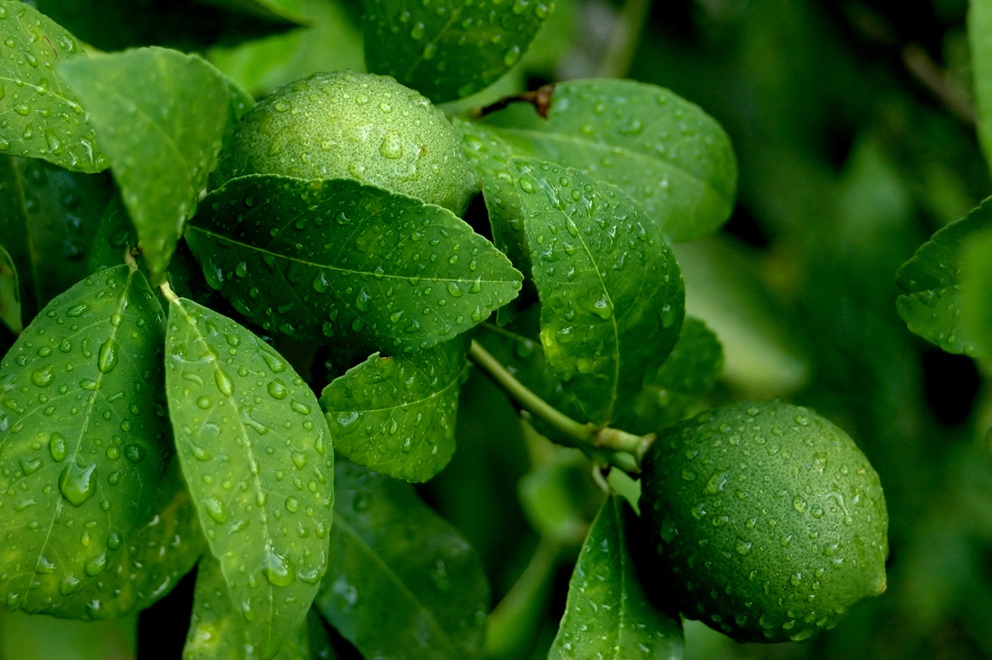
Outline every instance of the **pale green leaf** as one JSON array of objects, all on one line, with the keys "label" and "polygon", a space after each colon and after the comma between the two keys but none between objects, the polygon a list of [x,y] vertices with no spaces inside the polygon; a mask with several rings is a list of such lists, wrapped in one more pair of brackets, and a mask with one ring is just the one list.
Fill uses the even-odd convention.
[{"label": "pale green leaf", "polygon": [[56,298],[28,326],[0,365],[0,467],[0,536],[6,540],[0,549],[0,589],[9,607],[79,619],[120,615],[128,595],[109,593],[95,600],[89,592],[91,582],[115,579],[103,574],[128,552],[128,544],[153,517],[169,449],[169,431],[163,407],[162,347],[164,315],[144,276],[124,265],[87,278]]},{"label": "pale green leaf", "polygon": [[[425,505],[409,485],[342,460],[336,466],[337,501],[331,539],[329,568],[315,604],[323,616],[366,657],[415,657],[425,659],[475,658],[480,656],[489,602],[489,588],[478,556],[454,528]],[[388,607],[372,607],[376,603],[388,603]]]},{"label": "pale green leaf", "polygon": [[520,0],[504,3],[499,0],[479,0],[470,3],[457,0],[437,0],[427,3],[404,0],[364,0],[364,18],[366,63],[370,71],[393,76],[400,82],[419,91],[437,103],[467,96],[492,84],[517,63],[552,10],[553,3],[545,0]]},{"label": "pale green leaf", "polygon": [[457,338],[417,353],[388,357],[377,353],[332,382],[323,390],[320,401],[335,441],[335,449],[350,460],[386,475],[412,482],[426,482],[447,465],[455,451],[455,424],[460,388],[467,373],[466,344],[464,338]]},{"label": "pale green leaf", "polygon": [[62,167],[85,172],[99,172],[110,164],[96,144],[93,124],[77,97],[55,71],[57,63],[86,59],[82,47],[73,35],[46,16],[27,4],[11,0],[0,0],[0,42],[4,43],[4,57],[0,59],[0,113],[5,118],[0,124],[0,153],[44,159]]},{"label": "pale green leaf", "polygon": [[232,302],[236,309],[265,330],[303,339],[345,342],[368,353],[381,349],[394,353],[420,350],[452,338],[484,320],[494,310],[516,296],[522,278],[501,252],[448,210],[415,199],[350,180],[309,181],[276,175],[254,175],[233,179],[205,199],[187,231],[187,239],[210,284]]},{"label": "pale green leaf", "polygon": [[946,351],[974,356],[978,351],[975,339],[961,319],[961,269],[965,246],[976,236],[992,228],[992,199],[987,199],[966,216],[937,231],[898,271],[896,282],[902,294],[896,300],[898,313],[911,331]]},{"label": "pale green leaf", "polygon": [[548,657],[555,660],[570,658],[581,659],[593,657],[606,659],[627,660],[632,658],[677,659],[682,657],[683,636],[680,622],[665,615],[652,605],[643,589],[629,549],[625,502],[620,498],[613,497],[605,501],[585,540],[570,582],[564,616]]},{"label": "pale green leaf", "polygon": [[23,326],[18,274],[12,258],[4,247],[0,244],[0,319],[13,333],[20,333]]},{"label": "pale green leaf", "polygon": [[615,419],[641,389],[644,379],[664,362],[679,335],[684,313],[684,288],[680,269],[659,225],[643,220],[637,207],[621,192],[578,171],[542,161],[515,160],[520,198],[532,264],[532,274],[541,299],[541,341],[548,363],[562,381],[563,387],[575,397],[589,421],[606,424]]},{"label": "pale green leaf", "polygon": [[250,331],[220,314],[187,299],[176,298],[171,302],[166,343],[166,393],[180,461],[211,551],[220,562],[232,598],[246,625],[247,639],[264,658],[277,652],[289,633],[301,623],[313,599],[326,566],[333,497],[333,452],[329,431],[314,394],[282,357]]},{"label": "pale green leaf", "polygon": [[231,103],[226,80],[210,65],[200,58],[161,48],[151,47],[65,62],[59,68],[59,73],[80,99],[96,128],[98,145],[108,155],[125,204],[136,228],[142,250],[155,284],[160,283],[186,220],[193,211],[219,153]]},{"label": "pale green leaf", "polygon": [[264,656],[249,642],[245,621],[231,599],[220,564],[214,557],[207,555],[199,564],[197,572],[192,615],[183,652],[183,660],[196,660],[204,657],[213,660],[256,660],[261,658],[272,657],[278,660],[309,660],[313,657],[310,652],[308,633],[308,618],[292,631],[279,651],[273,656]]},{"label": "pale green leaf", "polygon": [[485,117],[484,121],[512,146],[516,155],[533,157],[580,169],[595,178],[617,185],[644,209],[644,219],[658,224],[671,241],[688,241],[713,232],[730,217],[736,192],[737,166],[729,138],[717,122],[695,105],[663,88],[625,80],[576,80],[555,85],[545,108],[539,95],[538,108],[532,103],[516,103]]},{"label": "pale green leaf", "polygon": [[29,614],[10,610],[0,610],[0,657],[11,660],[92,660],[96,658],[109,658],[128,660],[135,657],[138,622],[136,616],[100,621],[81,621]]}]

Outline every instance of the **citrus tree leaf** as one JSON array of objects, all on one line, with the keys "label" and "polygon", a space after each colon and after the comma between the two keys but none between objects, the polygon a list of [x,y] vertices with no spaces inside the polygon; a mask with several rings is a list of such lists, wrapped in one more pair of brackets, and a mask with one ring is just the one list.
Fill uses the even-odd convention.
[{"label": "citrus tree leaf", "polygon": [[485,0],[469,3],[450,0],[426,3],[404,0],[364,0],[365,57],[369,71],[393,76],[400,82],[417,90],[437,103],[465,97],[492,84],[518,62],[552,9],[553,2],[542,0],[516,0],[512,3],[504,3],[499,0]]},{"label": "citrus tree leaf", "polygon": [[737,166],[729,139],[718,123],[697,106],[662,88],[624,80],[577,80],[555,85],[543,117],[533,103],[515,103],[483,119],[514,147],[516,155],[534,157],[581,169],[592,177],[617,185],[644,209],[644,218],[658,224],[671,241],[688,241],[713,232],[730,217],[736,192]]},{"label": "citrus tree leaf", "polygon": [[167,49],[152,47],[64,62],[58,71],[80,99],[96,128],[98,145],[109,157],[126,206],[135,225],[142,250],[155,285],[160,284],[186,219],[191,214],[215,164],[229,116],[230,94],[225,79],[205,60]]},{"label": "citrus tree leaf", "polygon": [[56,63],[86,59],[82,47],[73,35],[46,16],[27,4],[11,0],[0,0],[0,39],[5,45],[5,56],[0,61],[0,131],[0,153],[44,159],[62,167],[83,172],[97,172],[106,168],[110,163],[96,144],[94,127],[77,97],[56,72]]},{"label": "citrus tree leaf", "polygon": [[[92,249],[95,231],[103,211],[113,194],[113,183],[109,175],[73,172],[38,159],[0,158],[0,234],[17,270],[21,293],[22,317],[28,322],[53,297],[63,292],[88,274],[86,261],[88,252]],[[119,257],[115,265],[122,264]]]},{"label": "citrus tree leaf", "polygon": [[9,607],[73,618],[103,617],[102,600],[86,598],[87,585],[115,563],[128,542],[151,519],[169,447],[162,397],[162,346],[164,314],[144,276],[124,265],[87,278],[56,298],[30,323],[0,365],[0,512],[0,588]]},{"label": "citrus tree leaf", "polygon": [[548,163],[520,159],[513,162],[520,175],[521,204],[526,213],[524,224],[531,256],[533,277],[541,299],[541,341],[547,361],[591,421],[609,424],[639,391],[646,375],[657,369],[669,354],[678,336],[684,313],[684,288],[680,269],[659,226],[641,218],[639,211],[622,192],[579,171]]},{"label": "citrus tree leaf", "polygon": [[626,505],[621,498],[611,497],[605,501],[590,530],[581,551],[569,585],[565,612],[548,657],[552,659],[597,657],[621,660],[629,658],[681,658],[684,639],[680,623],[656,610],[643,590],[628,548],[624,509]]},{"label": "citrus tree leaf", "polygon": [[220,562],[231,596],[246,624],[247,638],[264,658],[276,654],[288,634],[302,621],[314,597],[327,562],[327,548],[333,498],[333,450],[327,426],[314,394],[285,360],[259,338],[229,318],[189,300],[177,297],[171,301],[166,346],[166,391],[179,459],[211,551]]},{"label": "citrus tree leaf", "polygon": [[5,248],[0,244],[0,319],[13,333],[20,333],[23,327],[22,322],[21,305],[18,274],[12,258]]},{"label": "citrus tree leaf", "polygon": [[621,417],[616,423],[616,427],[638,434],[654,433],[681,420],[694,404],[714,386],[723,369],[723,349],[716,335],[699,319],[687,317],[683,323],[680,335],[670,355],[656,372],[647,375],[641,391],[635,398],[629,414]]},{"label": "citrus tree leaf", "polygon": [[992,289],[992,231],[987,230],[969,240],[962,258],[960,295],[962,324],[968,336],[974,338],[975,353],[987,360],[992,354],[992,300],[988,294]]},{"label": "citrus tree leaf", "polygon": [[977,349],[975,341],[963,323],[960,314],[960,286],[962,259],[966,244],[976,236],[992,227],[992,199],[987,199],[967,215],[937,231],[898,271],[896,282],[901,292],[896,302],[898,312],[910,331],[948,352],[975,356]]},{"label": "citrus tree leaf", "polygon": [[232,600],[220,564],[216,558],[208,555],[199,563],[195,586],[192,616],[183,651],[183,659],[211,658],[217,660],[255,660],[261,658],[272,657],[278,660],[310,660],[313,656],[310,652],[308,634],[308,619],[306,619],[290,633],[278,653],[274,656],[262,656],[249,640],[245,622]]},{"label": "citrus tree leaf", "polygon": [[187,231],[187,240],[209,283],[229,299],[237,310],[266,330],[304,339],[336,339],[371,351],[412,352],[445,341],[483,321],[492,311],[509,301],[520,288],[521,276],[495,247],[446,209],[350,180],[309,181],[277,175],[252,175],[231,180],[205,199]]},{"label": "citrus tree leaf", "polygon": [[460,388],[467,374],[466,341],[461,337],[417,353],[388,357],[376,353],[325,387],[320,398],[338,452],[354,462],[386,475],[412,482],[428,481],[447,465],[455,451],[455,424]]},{"label": "citrus tree leaf", "polygon": [[[470,658],[480,656],[489,598],[488,586],[479,557],[454,528],[425,505],[410,486],[343,460],[336,464],[337,495],[335,521],[332,529],[329,567],[315,605],[324,617],[366,657]],[[390,603],[388,608],[355,606],[359,603]]]}]

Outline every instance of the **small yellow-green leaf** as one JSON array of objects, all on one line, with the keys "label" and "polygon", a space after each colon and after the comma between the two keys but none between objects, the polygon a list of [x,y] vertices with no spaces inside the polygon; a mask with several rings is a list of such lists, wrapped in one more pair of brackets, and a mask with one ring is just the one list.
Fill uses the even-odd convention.
[{"label": "small yellow-green leaf", "polygon": [[332,382],[323,391],[320,402],[335,440],[335,449],[350,460],[381,473],[411,482],[426,482],[447,465],[455,450],[455,424],[460,387],[467,373],[466,342],[460,337],[411,355],[383,356],[377,353]]},{"label": "small yellow-green leaf", "polygon": [[228,120],[231,96],[225,78],[201,58],[162,48],[152,47],[71,60],[60,65],[59,72],[79,98],[97,130],[97,143],[110,159],[115,178],[121,189],[124,202],[135,225],[142,250],[155,284],[160,283],[186,220],[194,210],[199,196],[215,163]]},{"label": "small yellow-green leaf", "polygon": [[327,425],[314,394],[284,358],[255,335],[227,317],[187,299],[176,298],[171,301],[166,346],[166,392],[181,465],[212,554],[219,560],[230,594],[246,627],[247,639],[264,658],[276,654],[291,631],[303,621],[327,565],[328,532],[331,524],[333,497],[333,449]]},{"label": "small yellow-green leaf", "polygon": [[0,60],[0,113],[5,118],[0,124],[0,154],[42,158],[62,167],[83,172],[97,172],[107,168],[109,161],[96,145],[93,124],[77,97],[56,72],[56,63],[86,59],[82,47],[73,35],[46,16],[27,4],[12,0],[0,0],[0,40],[4,45],[3,56]]}]

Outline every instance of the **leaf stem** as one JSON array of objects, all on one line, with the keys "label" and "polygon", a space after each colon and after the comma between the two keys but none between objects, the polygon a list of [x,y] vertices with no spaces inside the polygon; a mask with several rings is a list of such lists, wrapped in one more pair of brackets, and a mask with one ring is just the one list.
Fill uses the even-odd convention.
[{"label": "leaf stem", "polygon": [[518,380],[491,354],[473,339],[468,353],[476,365],[483,369],[490,378],[527,413],[540,419],[560,434],[560,439],[584,451],[598,464],[615,466],[629,473],[638,473],[640,462],[647,448],[654,439],[654,435],[639,436],[619,429],[576,421],[548,403]]}]

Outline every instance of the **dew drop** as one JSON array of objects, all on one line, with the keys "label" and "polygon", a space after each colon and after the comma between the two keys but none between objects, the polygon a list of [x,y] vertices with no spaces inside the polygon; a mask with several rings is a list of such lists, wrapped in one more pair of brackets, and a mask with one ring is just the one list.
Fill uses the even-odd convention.
[{"label": "dew drop", "polygon": [[215,378],[215,382],[220,392],[227,397],[233,397],[235,388],[234,383],[230,376],[222,368],[217,368],[214,373]]},{"label": "dew drop", "polygon": [[98,367],[101,372],[108,375],[117,365],[119,361],[119,347],[117,343],[113,338],[109,338],[101,345],[98,355]]},{"label": "dew drop", "polygon": [[63,469],[59,481],[59,488],[64,498],[74,506],[80,507],[95,494],[97,486],[96,465],[92,464],[82,467],[73,462]]},{"label": "dew drop", "polygon": [[58,462],[62,461],[66,458],[68,451],[66,438],[60,433],[56,431],[51,434],[49,440],[49,449],[53,459]]},{"label": "dew drop", "polygon": [[284,556],[280,555],[270,548],[267,548],[263,562],[263,571],[268,581],[275,586],[286,587],[292,585],[295,580],[295,573],[288,559]]},{"label": "dew drop", "polygon": [[226,506],[219,499],[212,497],[208,497],[203,500],[203,505],[211,519],[220,524],[224,523],[228,518],[228,511]]}]

